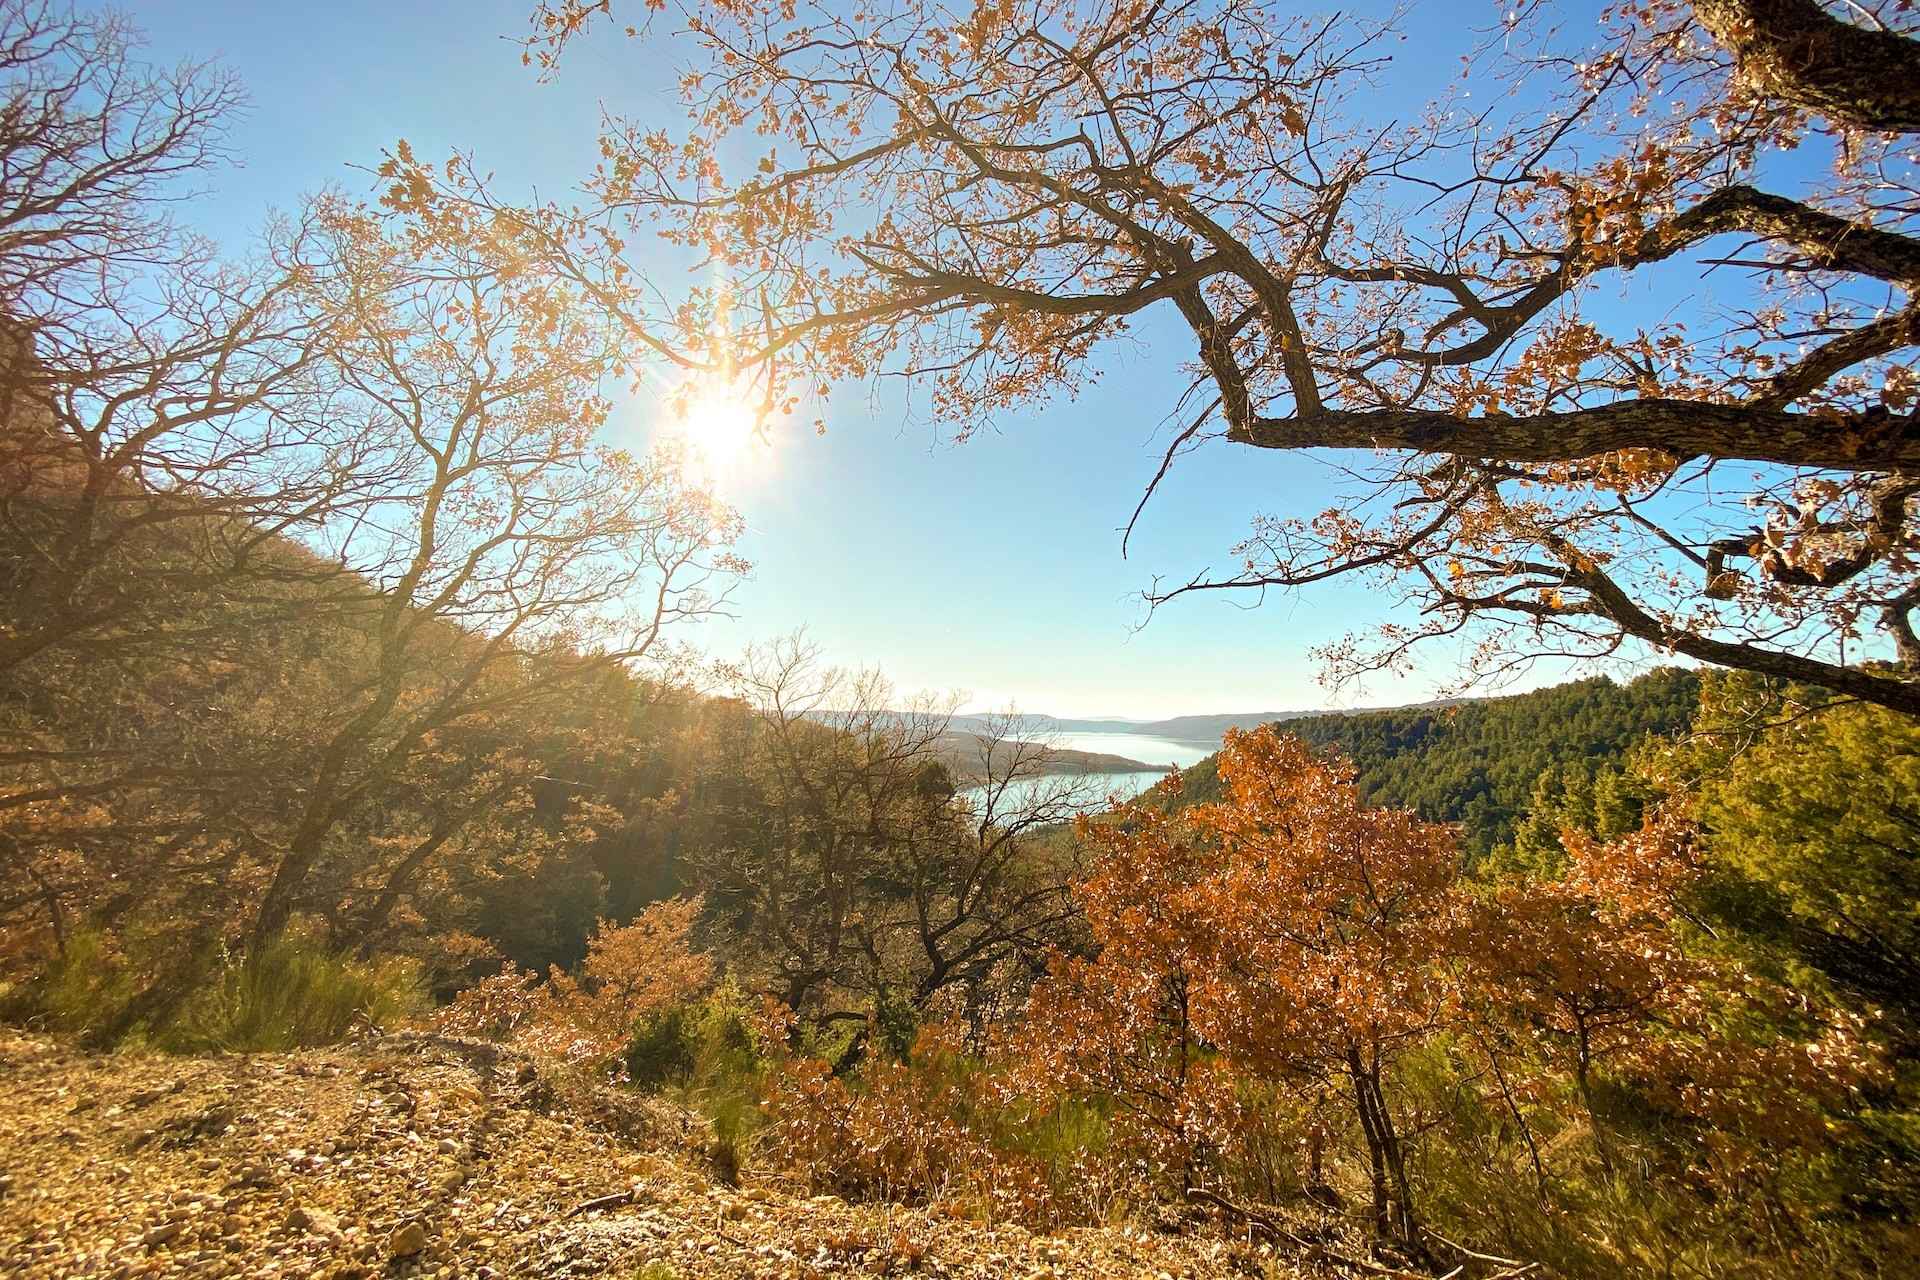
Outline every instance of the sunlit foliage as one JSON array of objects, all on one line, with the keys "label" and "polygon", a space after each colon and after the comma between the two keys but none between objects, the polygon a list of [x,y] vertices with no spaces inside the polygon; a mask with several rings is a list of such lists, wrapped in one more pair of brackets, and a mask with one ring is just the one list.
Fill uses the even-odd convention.
[{"label": "sunlit foliage", "polygon": [[[701,53],[682,79],[683,124],[613,116],[580,202],[523,206],[492,192],[472,162],[396,163],[393,198],[492,219],[567,268],[654,359],[746,379],[774,418],[820,402],[835,387],[900,372],[956,435],[1106,377],[1133,340],[1187,385],[1166,404],[1167,468],[1209,438],[1243,449],[1341,449],[1341,500],[1312,515],[1295,502],[1256,516],[1228,571],[1148,591],[1159,602],[1191,590],[1304,588],[1345,573],[1369,577],[1409,607],[1377,633],[1326,650],[1336,673],[1402,665],[1418,643],[1458,636],[1472,651],[1463,681],[1550,654],[1603,655],[1641,647],[1820,684],[1913,713],[1920,703],[1910,676],[1860,666],[1863,654],[1914,665],[1916,394],[1914,84],[1920,72],[1912,6],[1892,0],[1827,7],[1810,0],[1646,0],[1557,25],[1556,6],[1529,3],[1459,11],[1456,49],[1422,48],[1419,64],[1462,62],[1457,84],[1432,77],[1410,103],[1397,22],[1305,12],[1271,0],[1028,0],[957,7],[930,0],[855,5],[548,0],[537,7],[527,53],[547,75],[567,75],[567,49],[621,24],[636,38],[676,22]],[[664,294],[636,276],[626,249],[657,236],[714,269],[699,288]],[[1719,308],[1685,300],[1704,266],[1715,267]],[[1600,299],[1625,293],[1637,303],[1616,315]]]}]

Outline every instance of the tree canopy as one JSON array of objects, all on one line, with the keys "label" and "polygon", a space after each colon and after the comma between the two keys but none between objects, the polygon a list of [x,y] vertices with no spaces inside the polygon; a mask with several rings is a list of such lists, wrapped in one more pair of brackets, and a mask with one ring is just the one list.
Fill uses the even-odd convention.
[{"label": "tree canopy", "polygon": [[[478,206],[559,263],[587,294],[622,318],[636,353],[739,381],[775,416],[844,383],[904,372],[963,437],[997,413],[1084,387],[1151,310],[1187,329],[1186,393],[1165,407],[1176,433],[1161,470],[1209,436],[1246,448],[1370,451],[1341,463],[1351,488],[1319,515],[1259,515],[1232,571],[1148,591],[1155,602],[1202,589],[1302,588],[1348,572],[1380,578],[1414,617],[1326,654],[1342,672],[1404,662],[1409,646],[1445,635],[1472,638],[1480,672],[1543,654],[1607,655],[1628,644],[1828,686],[1879,704],[1917,711],[1913,502],[1920,456],[1913,363],[1920,270],[1908,89],[1920,73],[1907,5],[1867,2],[1838,18],[1810,0],[1653,1],[1609,7],[1598,33],[1555,30],[1551,5],[1511,6],[1495,31],[1462,47],[1478,98],[1445,92],[1415,113],[1381,92],[1394,48],[1392,24],[1306,17],[1270,0],[1014,0],[963,7],[906,0],[881,6],[731,4],[684,13],[703,58],[681,82],[688,120],[679,131],[612,117],[583,202],[512,207],[458,157],[443,168],[395,159],[390,200],[405,208]],[[1740,280],[1738,297],[1712,309],[1676,303],[1662,319],[1606,317],[1601,290],[1686,289],[1690,265]],[[622,8],[614,0],[551,0],[537,12],[527,58],[565,75],[564,51]],[[641,282],[622,253],[633,234],[658,234],[715,267],[715,283],[671,296]]]}]

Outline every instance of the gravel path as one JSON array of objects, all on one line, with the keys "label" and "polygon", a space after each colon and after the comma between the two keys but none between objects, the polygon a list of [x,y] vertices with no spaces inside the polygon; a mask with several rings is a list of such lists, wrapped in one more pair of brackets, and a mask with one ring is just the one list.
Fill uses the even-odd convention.
[{"label": "gravel path", "polygon": [[772,1186],[720,1187],[699,1171],[692,1122],[668,1107],[629,1100],[586,1108],[558,1100],[530,1065],[481,1046],[415,1036],[304,1054],[184,1058],[134,1054],[86,1055],[44,1039],[0,1031],[0,1276],[63,1277],[533,1277],[819,1277],[850,1274],[1038,1278],[1297,1276],[1251,1248],[1215,1237],[1101,1229],[1042,1235],[908,1210],[792,1194]]}]

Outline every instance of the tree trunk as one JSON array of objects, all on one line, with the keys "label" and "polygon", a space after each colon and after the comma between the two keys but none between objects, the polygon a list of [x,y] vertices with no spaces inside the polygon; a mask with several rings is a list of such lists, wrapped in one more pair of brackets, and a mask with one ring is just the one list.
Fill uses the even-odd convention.
[{"label": "tree trunk", "polygon": [[1576,1021],[1577,1037],[1575,1067],[1576,1085],[1594,1137],[1595,1148],[1603,1170],[1610,1178],[1614,1171],[1612,1155],[1604,1126],[1597,1113],[1591,1085],[1591,1050],[1590,1037],[1584,1021]]},{"label": "tree trunk", "polygon": [[1368,1151],[1374,1232],[1384,1238],[1392,1233],[1384,1147],[1377,1124],[1372,1098],[1367,1088],[1365,1069],[1357,1048],[1350,1047],[1346,1056],[1355,1105]]},{"label": "tree trunk", "polygon": [[1357,1045],[1348,1049],[1348,1068],[1353,1085],[1356,1106],[1368,1144],[1376,1231],[1385,1238],[1393,1239],[1417,1258],[1424,1257],[1403,1148],[1395,1128],[1381,1088],[1381,1067],[1376,1050],[1363,1059]]},{"label": "tree trunk", "polygon": [[57,956],[64,957],[67,949],[67,933],[64,908],[57,890],[40,872],[29,856],[23,859],[27,874],[39,891],[48,914]]}]

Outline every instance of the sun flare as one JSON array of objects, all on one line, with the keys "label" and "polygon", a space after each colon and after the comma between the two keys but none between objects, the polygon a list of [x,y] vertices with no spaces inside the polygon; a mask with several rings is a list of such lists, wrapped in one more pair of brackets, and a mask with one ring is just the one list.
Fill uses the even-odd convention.
[{"label": "sun flare", "polygon": [[745,389],[735,385],[717,383],[686,389],[671,398],[672,430],[686,449],[690,470],[701,486],[719,492],[733,491],[750,482],[763,466],[771,447],[759,407]]}]

